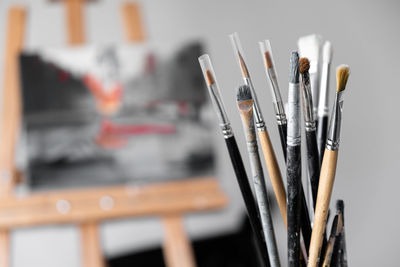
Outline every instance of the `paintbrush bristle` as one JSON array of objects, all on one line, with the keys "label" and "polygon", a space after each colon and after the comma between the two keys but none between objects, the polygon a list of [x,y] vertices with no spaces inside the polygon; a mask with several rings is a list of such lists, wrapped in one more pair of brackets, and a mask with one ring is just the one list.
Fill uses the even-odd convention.
[{"label": "paintbrush bristle", "polygon": [[323,62],[325,62],[330,63],[332,59],[333,52],[331,43],[328,41],[326,41],[323,46]]},{"label": "paintbrush bristle", "polygon": [[309,62],[308,58],[303,57],[301,58],[300,59],[299,67],[300,69],[300,73],[303,74],[309,71],[310,66],[310,62]]},{"label": "paintbrush bristle", "polygon": [[242,76],[245,78],[249,78],[249,73],[245,62],[242,55],[241,55],[239,51],[238,54],[240,66],[241,72],[242,72]]},{"label": "paintbrush bristle", "polygon": [[295,83],[299,83],[299,56],[297,52],[295,51],[291,53],[290,64],[290,70],[289,77],[290,83],[297,84]]},{"label": "paintbrush bristle", "polygon": [[215,80],[212,74],[211,70],[207,69],[206,72],[206,79],[207,85],[211,85],[215,83]]},{"label": "paintbrush bristle", "polygon": [[269,52],[267,51],[265,52],[264,53],[264,57],[267,70],[268,69],[273,67],[273,65],[271,57]]},{"label": "paintbrush bristle", "polygon": [[344,211],[344,201],[342,200],[337,200],[336,205],[336,209],[338,213],[343,213]]},{"label": "paintbrush bristle", "polygon": [[345,90],[349,75],[350,75],[350,69],[348,65],[340,65],[337,69],[337,87],[336,91],[339,92]]},{"label": "paintbrush bristle", "polygon": [[241,85],[238,89],[237,92],[237,101],[239,102],[248,100],[252,100],[252,96],[251,91],[249,86],[245,85]]}]

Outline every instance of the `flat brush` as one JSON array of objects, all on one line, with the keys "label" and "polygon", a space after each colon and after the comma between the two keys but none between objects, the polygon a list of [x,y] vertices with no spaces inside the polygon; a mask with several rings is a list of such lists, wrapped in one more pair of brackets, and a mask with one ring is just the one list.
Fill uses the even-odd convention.
[{"label": "flat brush", "polygon": [[349,66],[343,65],[338,67],[337,72],[337,86],[334,106],[332,112],[324,156],[322,164],[320,177],[314,221],[309,252],[309,256],[308,267],[318,267],[320,252],[323,240],[330,200],[334,182],[336,170],[340,138],[340,129],[342,117],[343,99],[343,95],[348,79],[350,72]]},{"label": "flat brush", "polygon": [[269,39],[259,43],[260,50],[264,60],[265,69],[270,85],[273,103],[274,108],[276,116],[277,123],[280,136],[283,153],[286,162],[286,149],[287,127],[287,121],[283,102],[282,100],[275,68],[271,46]]},{"label": "flat brush", "polygon": [[249,86],[243,85],[238,88],[237,95],[237,103],[242,121],[247,143],[248,151],[256,196],[264,234],[269,254],[269,258],[271,266],[280,266],[278,251],[277,247],[272,219],[265,181],[262,167],[259,155],[253,117],[253,100]]},{"label": "flat brush", "polygon": [[244,82],[250,89],[253,102],[253,111],[258,135],[261,145],[267,169],[273,188],[281,214],[285,226],[287,225],[286,216],[286,194],[280,170],[270,138],[259,106],[257,96],[253,86],[245,60],[242,47],[237,33],[235,33],[230,35],[230,37],[235,57],[237,57],[242,76]]},{"label": "flat brush", "polygon": [[326,139],[326,135],[328,124],[328,117],[329,113],[328,106],[329,99],[328,88],[329,88],[330,68],[332,57],[332,49],[330,41],[326,41],[323,46],[321,74],[320,81],[320,89],[317,114],[318,114],[317,140],[318,144],[320,161],[320,165],[322,162],[325,146]]},{"label": "flat brush", "polygon": [[297,52],[292,52],[290,64],[290,80],[288,94],[288,120],[287,147],[287,212],[288,224],[287,228],[288,253],[288,267],[295,267],[299,266],[300,252],[300,223],[301,201],[302,201],[300,192],[301,178],[301,142],[300,119],[300,101],[299,78],[299,60]]},{"label": "flat brush", "polygon": [[320,166],[318,149],[316,137],[316,126],[313,114],[313,101],[311,93],[311,87],[309,73],[310,64],[308,58],[301,58],[300,60],[301,86],[302,90],[303,110],[304,117],[306,138],[307,150],[307,160],[308,172],[311,188],[312,194],[313,210],[315,207],[317,197],[319,178],[320,170]]},{"label": "flat brush", "polygon": [[334,251],[336,245],[337,248],[337,243],[340,233],[341,235],[342,229],[342,221],[341,214],[337,214],[334,218],[331,229],[330,236],[328,242],[327,248],[325,252],[324,260],[322,266],[323,267],[330,267],[332,262],[332,258]]},{"label": "flat brush", "polygon": [[220,92],[210,58],[207,54],[199,56],[199,60],[212,102],[215,109],[226,144],[234,170],[245,205],[250,222],[256,241],[257,247],[262,257],[263,262],[263,266],[270,266],[269,261],[268,252],[263,234],[263,230],[260,219],[259,220],[258,210],[245,169],[240,152],[237,145],[229,120],[227,116],[223,102],[220,95]]}]

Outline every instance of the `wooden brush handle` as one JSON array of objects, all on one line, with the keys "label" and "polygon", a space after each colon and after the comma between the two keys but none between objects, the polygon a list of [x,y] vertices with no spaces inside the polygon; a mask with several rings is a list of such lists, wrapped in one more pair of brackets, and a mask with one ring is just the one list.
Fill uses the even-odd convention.
[{"label": "wooden brush handle", "polygon": [[274,150],[267,131],[258,131],[258,134],[268,172],[273,188],[281,214],[285,227],[287,226],[287,219],[286,194],[280,170],[275,154]]},{"label": "wooden brush handle", "polygon": [[338,151],[333,151],[326,149],[324,153],[324,157],[321,169],[321,173],[320,178],[318,192],[313,228],[309,252],[309,258],[308,267],[318,267],[319,261],[319,255],[321,248],[323,240],[330,200],[334,182],[336,170]]},{"label": "wooden brush handle", "polygon": [[312,191],[312,199],[314,210],[315,208],[315,204],[316,204],[318,188],[320,171],[319,153],[318,150],[316,136],[316,132],[315,130],[313,131],[306,131],[307,154],[307,161],[309,177]]},{"label": "wooden brush handle", "polygon": [[270,266],[268,257],[268,253],[265,241],[257,207],[250,185],[240,153],[234,136],[225,139],[227,147],[237,180],[247,211],[248,216],[253,230],[259,252],[261,253],[263,260],[263,266]]},{"label": "wooden brush handle", "polygon": [[301,201],[300,187],[301,179],[301,149],[300,145],[298,146],[288,146],[287,149],[287,197],[287,217],[288,223],[287,227],[288,255],[288,267],[299,267],[300,251],[300,223]]}]

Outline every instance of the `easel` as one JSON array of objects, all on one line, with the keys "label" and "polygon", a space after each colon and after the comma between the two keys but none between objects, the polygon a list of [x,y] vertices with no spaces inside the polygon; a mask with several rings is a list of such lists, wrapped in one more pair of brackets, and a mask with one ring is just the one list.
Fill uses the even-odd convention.
[{"label": "easel", "polygon": [[[191,245],[184,230],[182,217],[185,213],[219,209],[226,205],[227,199],[220,189],[218,183],[214,177],[202,177],[202,178],[148,185],[139,187],[123,185],[119,186],[74,190],[62,190],[53,192],[37,193],[22,197],[14,195],[14,187],[17,182],[19,175],[15,167],[15,151],[21,119],[21,103],[18,67],[18,56],[22,49],[25,26],[26,10],[22,7],[11,7],[8,13],[5,59],[0,139],[0,267],[6,267],[10,265],[9,261],[10,249],[9,231],[14,228],[19,227],[50,224],[78,224],[81,236],[82,266],[87,267],[101,267],[105,266],[101,250],[100,240],[98,232],[98,223],[105,220],[127,217],[148,216],[157,216],[162,218],[165,233],[164,248],[164,258],[168,267],[195,267],[195,262]],[[65,0],[67,11],[69,44],[75,45],[84,43],[82,0]],[[123,4],[122,10],[126,39],[133,42],[144,40],[144,35],[138,18],[139,10],[134,3]]]}]

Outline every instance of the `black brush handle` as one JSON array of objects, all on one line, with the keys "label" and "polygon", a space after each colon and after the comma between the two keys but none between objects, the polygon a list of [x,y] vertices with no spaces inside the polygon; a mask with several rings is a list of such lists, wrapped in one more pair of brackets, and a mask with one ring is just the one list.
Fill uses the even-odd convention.
[{"label": "black brush handle", "polygon": [[336,236],[335,241],[333,248],[331,259],[331,267],[338,267],[340,266],[339,259],[341,256],[342,252],[341,247],[342,239],[342,235],[340,232],[340,234]]},{"label": "black brush handle", "polygon": [[270,265],[266,243],[264,238],[263,231],[259,217],[258,210],[247,175],[237,143],[234,136],[225,139],[227,147],[237,180],[242,196],[244,200],[251,226],[253,230],[256,240],[257,246],[261,255],[263,259],[263,266],[270,266]]},{"label": "black brush handle", "polygon": [[323,116],[318,119],[317,133],[317,137],[319,156],[319,163],[321,166],[325,149],[327,133],[328,123],[328,116]]},{"label": "black brush handle", "polygon": [[301,146],[287,146],[287,219],[288,263],[288,267],[298,267],[300,264],[300,224],[301,202]]},{"label": "black brush handle", "polygon": [[316,133],[315,129],[310,131],[306,131],[307,156],[308,173],[309,175],[310,182],[312,194],[313,207],[315,208],[317,197],[318,187],[319,183],[320,169],[320,163],[317,142],[316,137]]},{"label": "black brush handle", "polygon": [[285,161],[286,161],[287,157],[287,124],[285,123],[283,124],[278,124],[278,128],[280,136],[281,144]]},{"label": "black brush handle", "polygon": [[304,190],[302,184],[300,184],[300,188],[301,208],[301,213],[300,217],[301,221],[301,229],[303,236],[305,247],[308,252],[309,248],[311,240],[312,229],[311,224],[308,207],[307,204],[305,195]]}]

